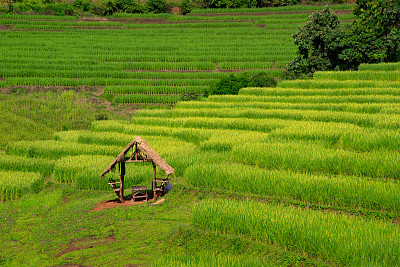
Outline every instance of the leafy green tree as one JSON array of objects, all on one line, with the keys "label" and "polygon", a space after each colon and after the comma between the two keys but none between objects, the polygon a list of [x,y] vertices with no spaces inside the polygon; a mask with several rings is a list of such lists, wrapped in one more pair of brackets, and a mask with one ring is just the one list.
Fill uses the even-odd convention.
[{"label": "leafy green tree", "polygon": [[334,68],[334,63],[338,61],[336,51],[332,51],[330,45],[334,32],[339,28],[340,24],[339,18],[332,10],[327,7],[325,7],[322,11],[316,12],[310,16],[310,20],[293,35],[294,39],[294,43],[298,46],[298,55],[294,60],[290,61],[286,67],[287,72],[286,76],[291,75],[294,77],[306,76],[318,70],[328,70]]},{"label": "leafy green tree", "polygon": [[184,15],[185,15],[191,12],[192,8],[192,3],[191,5],[190,0],[183,0],[180,4],[181,14]]},{"label": "leafy green tree", "polygon": [[310,16],[310,20],[294,34],[295,44],[298,45],[298,56],[287,64],[285,74],[286,78],[311,77],[315,71],[334,70],[344,70],[357,69],[361,63],[396,62],[400,60],[400,0],[379,0],[375,1],[367,0],[357,0],[354,12],[356,19],[353,24],[346,26],[341,26],[335,13],[327,8]]},{"label": "leafy green tree", "polygon": [[167,9],[167,5],[166,0],[147,0],[147,1],[145,4],[145,8],[147,12],[152,13],[165,13]]}]

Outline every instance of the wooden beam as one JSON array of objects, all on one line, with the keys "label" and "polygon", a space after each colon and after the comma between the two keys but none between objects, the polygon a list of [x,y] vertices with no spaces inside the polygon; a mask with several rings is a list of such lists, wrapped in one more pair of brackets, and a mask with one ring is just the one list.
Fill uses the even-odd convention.
[{"label": "wooden beam", "polygon": [[152,184],[153,198],[157,197],[156,196],[156,165],[153,161],[153,179]]},{"label": "wooden beam", "polygon": [[124,162],[129,163],[140,163],[147,162],[151,162],[151,160],[132,160],[128,159]]},{"label": "wooden beam", "polygon": [[120,184],[119,197],[121,203],[124,203],[125,199],[124,201],[124,184],[125,166],[125,162],[120,162],[119,164],[120,168],[119,175]]}]

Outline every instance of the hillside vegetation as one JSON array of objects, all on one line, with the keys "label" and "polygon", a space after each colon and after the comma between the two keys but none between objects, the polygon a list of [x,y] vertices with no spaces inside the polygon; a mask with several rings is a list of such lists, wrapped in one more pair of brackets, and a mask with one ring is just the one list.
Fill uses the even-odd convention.
[{"label": "hillside vegetation", "polygon": [[[67,92],[49,99],[57,107],[70,109],[59,120],[68,120],[67,114],[74,118],[71,122],[83,120],[85,127],[68,125],[64,129],[46,119],[56,115],[47,108],[31,108],[44,111],[38,118],[16,110],[4,118],[10,122],[3,132],[13,129],[12,115],[30,121],[23,127],[28,128],[41,124],[46,134],[43,138],[19,137],[20,142],[8,138],[6,150],[0,153],[0,207],[0,263],[5,265],[54,266],[72,265],[93,266],[127,266],[132,265],[185,266],[396,266],[399,261],[400,172],[399,153],[400,141],[399,128],[400,64],[361,65],[359,71],[337,72],[316,72],[312,80],[280,81],[275,88],[244,88],[236,95],[211,96],[195,101],[178,101],[171,109],[141,109],[132,118],[99,120],[86,125],[86,118],[91,118],[87,106],[71,105],[78,93]],[[22,100],[26,93],[10,95],[10,91],[27,86],[70,86],[79,91],[84,86],[101,86],[115,88],[143,82],[142,87],[155,88],[153,81],[183,82],[164,86],[179,87],[204,86],[195,83],[202,81],[206,87],[215,80],[212,75],[226,75],[224,71],[216,71],[214,63],[231,62],[234,70],[242,69],[232,50],[245,58],[254,53],[254,58],[272,57],[264,61],[249,60],[250,68],[269,69],[256,64],[275,64],[274,72],[278,73],[275,47],[290,45],[296,22],[284,29],[283,17],[260,28],[253,22],[230,22],[238,17],[221,16],[210,24],[192,22],[163,31],[164,24],[136,24],[145,29],[132,31],[132,35],[122,35],[121,29],[83,29],[56,21],[62,31],[5,31],[0,33],[22,41],[13,48],[6,45],[8,38],[0,40],[8,50],[1,55],[10,67],[2,68],[4,105],[26,107]],[[161,205],[141,204],[94,211],[97,203],[116,198],[114,193],[100,174],[135,136],[142,136],[175,170],[175,176],[171,180],[173,187]],[[136,185],[151,186],[152,166],[142,164],[127,165],[126,192]],[[141,71],[123,71],[125,66],[141,58],[152,58],[146,49],[156,52],[170,51],[163,62],[154,59],[137,63]],[[245,25],[241,32],[251,35],[260,30],[259,39],[234,38],[224,25]],[[175,72],[178,65],[200,71],[204,63],[211,72]],[[149,47],[150,34],[169,40]],[[47,34],[60,37],[58,46],[43,37]],[[114,46],[106,46],[123,37],[131,42]],[[90,76],[74,74],[74,66],[80,66]],[[68,52],[67,34],[77,51]],[[16,20],[32,26],[35,22],[18,16]],[[25,34],[41,37],[30,45]],[[117,97],[131,95],[125,92],[119,94],[108,92],[116,102]],[[279,36],[267,50],[268,36]],[[137,47],[129,54],[123,52],[129,43]],[[57,74],[46,74],[46,66],[53,66]],[[144,71],[146,63],[154,67],[158,72]],[[205,59],[196,61],[197,56],[196,51],[203,51]],[[96,43],[88,41],[91,33],[98,38]],[[195,32],[192,39],[184,33],[189,29]],[[30,67],[17,68],[24,59]],[[205,53],[215,47],[220,54]],[[264,15],[256,18],[264,20],[275,18]],[[180,54],[178,48],[187,51],[187,57]],[[60,99],[69,96],[65,104],[59,104]],[[197,29],[207,32],[201,39]],[[143,53],[135,55],[140,43]],[[208,39],[210,29],[216,37]],[[12,57],[26,52],[27,57]]]}]

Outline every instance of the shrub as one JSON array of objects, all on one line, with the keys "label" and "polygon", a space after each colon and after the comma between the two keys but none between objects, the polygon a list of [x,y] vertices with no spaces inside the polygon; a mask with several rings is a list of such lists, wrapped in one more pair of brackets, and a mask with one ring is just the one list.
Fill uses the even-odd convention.
[{"label": "shrub", "polygon": [[254,74],[250,73],[245,73],[237,75],[232,74],[227,77],[221,79],[215,86],[211,87],[209,94],[214,95],[237,95],[240,89],[246,87],[276,87],[277,82],[265,72],[259,72]]},{"label": "shrub", "polygon": [[91,0],[75,0],[72,5],[77,8],[83,11],[84,12],[89,12],[91,9],[91,2],[92,4]]},{"label": "shrub", "polygon": [[114,13],[114,9],[112,7],[112,0],[99,0],[92,3],[92,12],[96,15],[104,16],[106,15],[110,15]]},{"label": "shrub", "polygon": [[192,6],[190,2],[190,0],[183,0],[180,4],[180,8],[182,16],[183,15],[185,15],[191,12],[192,8]]},{"label": "shrub", "polygon": [[117,3],[118,12],[135,13],[142,13],[144,12],[144,8],[143,4],[141,4],[139,0],[118,0]]},{"label": "shrub", "polygon": [[145,4],[145,10],[149,13],[165,13],[167,9],[167,4],[165,0],[148,0]]},{"label": "shrub", "polygon": [[211,90],[210,94],[215,95],[223,95],[227,94],[232,95],[237,95],[240,89],[247,86],[250,81],[249,78],[243,76],[239,76],[232,74],[227,77],[221,79],[215,86],[211,88]]},{"label": "shrub", "polygon": [[26,2],[21,2],[11,3],[7,5],[7,8],[3,7],[2,10],[7,13],[24,13],[45,14],[62,16],[65,15],[74,15],[74,7],[68,3],[48,2],[44,2],[28,1]]},{"label": "shrub", "polygon": [[277,81],[273,78],[269,76],[266,72],[258,72],[250,77],[250,81],[248,85],[248,87],[276,87],[277,83]]}]

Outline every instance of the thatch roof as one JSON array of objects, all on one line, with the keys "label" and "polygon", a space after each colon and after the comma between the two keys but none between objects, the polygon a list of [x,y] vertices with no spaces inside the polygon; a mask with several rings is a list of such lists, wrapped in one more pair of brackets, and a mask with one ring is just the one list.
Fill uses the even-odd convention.
[{"label": "thatch roof", "polygon": [[160,157],[156,151],[151,148],[148,144],[146,140],[138,136],[123,149],[123,150],[109,166],[105,169],[101,175],[102,177],[113,169],[114,169],[117,163],[122,162],[126,162],[127,160],[125,157],[126,154],[131,148],[138,149],[134,152],[141,156],[143,161],[148,161],[152,162],[161,169],[168,175],[174,174],[174,169],[165,162],[165,160]]}]

